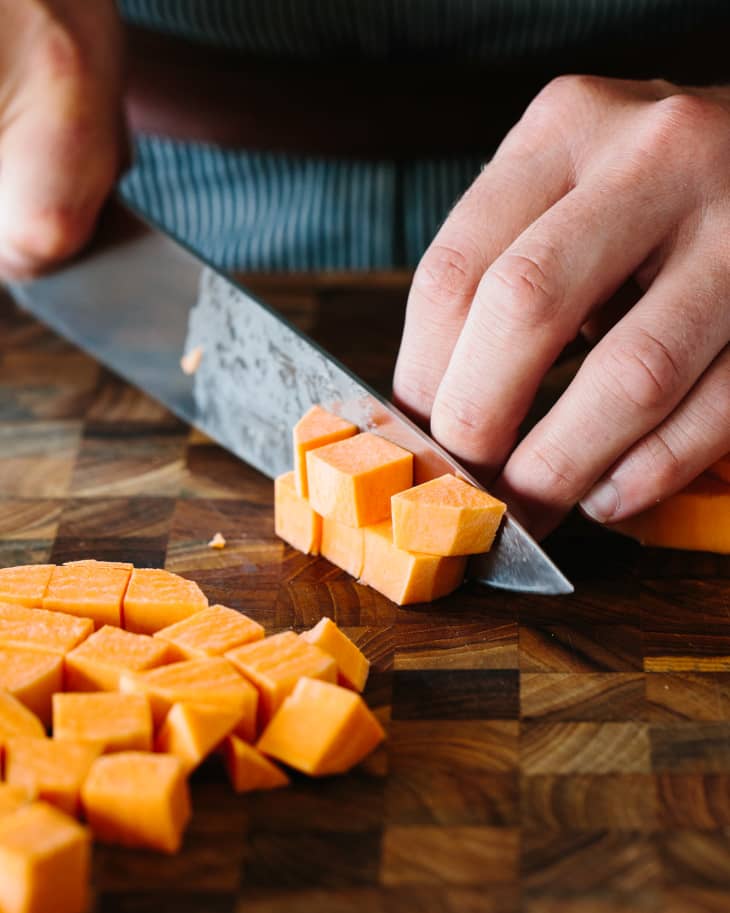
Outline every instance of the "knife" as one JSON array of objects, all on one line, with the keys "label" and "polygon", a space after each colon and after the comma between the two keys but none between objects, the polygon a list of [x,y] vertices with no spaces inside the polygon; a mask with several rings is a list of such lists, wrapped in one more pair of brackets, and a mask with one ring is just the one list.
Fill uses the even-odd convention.
[{"label": "knife", "polygon": [[[318,403],[363,428],[379,433],[413,453],[416,484],[449,472],[483,487],[444,450],[397,409],[271,308],[206,262],[180,241],[116,198],[105,207],[94,242],[82,255],[52,274],[26,283],[12,283],[9,289],[20,304],[48,325],[271,479],[293,466],[291,432],[294,424],[311,405]],[[492,550],[471,560],[468,576],[500,589],[547,594],[572,593],[573,586],[515,519],[507,514]],[[202,355],[197,371],[189,377],[180,370],[181,356],[199,347]]]}]

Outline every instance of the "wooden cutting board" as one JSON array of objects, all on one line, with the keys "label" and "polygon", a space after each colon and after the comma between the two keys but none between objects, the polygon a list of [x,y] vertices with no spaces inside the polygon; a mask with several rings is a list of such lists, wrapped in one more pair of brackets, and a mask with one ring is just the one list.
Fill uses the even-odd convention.
[{"label": "wooden cutting board", "polygon": [[[329,614],[357,640],[374,664],[366,697],[388,727],[389,740],[362,768],[347,776],[314,783],[300,778],[288,791],[234,797],[218,765],[209,762],[192,780],[195,812],[182,854],[171,858],[98,846],[95,851],[96,913],[394,913],[398,911],[478,913],[689,913],[730,910],[730,559],[643,549],[574,518],[546,545],[578,587],[573,598],[539,598],[468,588],[434,605],[399,608],[324,562],[297,554],[273,537],[272,485],[0,299],[0,565],[94,557],[165,567],[197,580],[212,600],[243,610],[273,631],[304,628]],[[400,284],[385,282],[380,290],[298,284],[266,290],[306,326],[381,387],[387,387],[404,303]],[[345,339],[332,315],[341,315],[364,330]],[[224,551],[213,551],[205,544],[217,530],[229,541]]]}]

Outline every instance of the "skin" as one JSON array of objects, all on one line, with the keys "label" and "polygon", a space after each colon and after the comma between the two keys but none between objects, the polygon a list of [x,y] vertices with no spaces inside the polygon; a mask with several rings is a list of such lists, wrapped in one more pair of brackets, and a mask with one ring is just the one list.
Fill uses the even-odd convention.
[{"label": "skin", "polygon": [[[538,538],[546,535],[576,503],[601,523],[622,520],[680,489],[730,449],[730,90],[681,88],[662,81],[635,82],[568,75],[552,82],[538,95],[445,222],[418,267],[412,286],[394,383],[394,397],[450,451],[487,480]],[[582,330],[596,343],[555,407],[520,441],[517,433],[544,376],[561,351]],[[637,291],[627,301],[628,279]]]},{"label": "skin", "polygon": [[[547,533],[576,502],[599,521],[619,521],[679,489],[730,448],[730,89],[684,89],[662,81],[634,82],[572,76],[553,81],[539,94],[442,227],[415,273],[394,384],[395,401],[430,428],[435,438],[492,484],[538,537]],[[0,0],[0,278],[22,278],[46,270],[77,251],[90,237],[100,208],[127,157],[123,115],[123,53],[121,29],[112,0]],[[596,343],[577,376],[548,415],[521,441],[517,431],[545,374],[566,343],[583,330]],[[640,291],[626,299],[627,279]]]}]

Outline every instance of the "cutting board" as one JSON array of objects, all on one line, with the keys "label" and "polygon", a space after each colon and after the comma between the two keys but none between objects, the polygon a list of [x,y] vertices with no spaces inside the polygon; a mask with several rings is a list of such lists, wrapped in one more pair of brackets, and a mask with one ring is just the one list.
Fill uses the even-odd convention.
[{"label": "cutting board", "polygon": [[[366,696],[388,729],[388,742],[360,768],[347,776],[314,782],[298,778],[287,791],[235,797],[214,760],[193,776],[194,816],[181,853],[175,858],[98,846],[94,858],[95,913],[446,913],[613,913],[725,911],[730,910],[730,560],[717,556],[651,551],[573,517],[546,545],[577,586],[573,598],[530,597],[468,587],[433,605],[399,608],[323,561],[300,555],[273,537],[272,485],[17,310],[0,295],[0,565],[94,557],[167,568],[197,580],[211,599],[247,612],[272,631],[306,628],[328,614],[356,640],[374,664]],[[265,293],[382,389],[388,385],[405,297],[398,281],[374,289],[334,283],[263,284]],[[219,530],[228,547],[216,552],[205,544]],[[571,367],[564,362],[553,377],[563,382]]]}]

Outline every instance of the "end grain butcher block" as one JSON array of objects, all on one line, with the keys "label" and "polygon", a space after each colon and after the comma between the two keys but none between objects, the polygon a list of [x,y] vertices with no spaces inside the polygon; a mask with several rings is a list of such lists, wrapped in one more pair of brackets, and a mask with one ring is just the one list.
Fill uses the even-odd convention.
[{"label": "end grain butcher block", "polygon": [[[229,786],[222,755],[204,763],[191,777],[193,816],[178,856],[97,845],[93,850],[93,913],[411,913],[555,913],[692,913],[730,910],[730,557],[649,549],[574,518],[546,546],[577,586],[573,598],[539,598],[466,587],[431,605],[400,608],[319,557],[300,555],[274,537],[272,484],[207,441],[0,299],[0,566],[59,563],[88,557],[167,569],[197,582],[211,602],[243,611],[271,633],[306,630],[328,615],[354,639],[372,665],[364,697],[387,732],[387,739],[363,766],[344,776],[313,780],[292,772],[289,787],[236,796]],[[331,288],[283,295],[314,334],[336,349],[333,318],[343,311],[378,321],[373,294]],[[397,340],[402,300],[385,289],[377,294],[385,327],[364,348],[350,338],[346,352],[357,371],[383,387],[392,369],[383,339]],[[227,540],[223,550],[206,545],[217,531]]]}]

